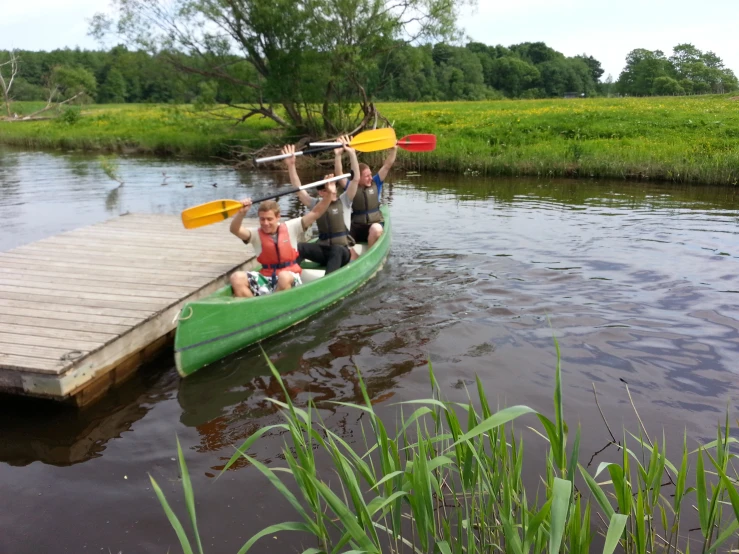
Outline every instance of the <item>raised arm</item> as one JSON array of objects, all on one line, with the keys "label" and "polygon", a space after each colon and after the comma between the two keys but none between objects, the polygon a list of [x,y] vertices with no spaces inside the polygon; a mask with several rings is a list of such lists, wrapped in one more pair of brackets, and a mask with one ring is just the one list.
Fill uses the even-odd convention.
[{"label": "raised arm", "polygon": [[[332,194],[336,192],[336,187],[334,181],[325,185],[328,194],[323,195],[320,202],[307,214],[301,218],[302,225],[304,230],[307,229],[325,213],[331,203]],[[326,179],[333,177],[334,175],[330,174],[323,177]]]},{"label": "raised arm", "polygon": [[[291,184],[297,188],[301,187],[301,182],[296,170],[295,145],[286,145],[282,150],[282,154],[293,154],[284,160],[285,164],[287,167]],[[298,192],[298,197],[302,204],[308,207],[310,207],[312,203],[312,199],[308,193],[304,190]]]},{"label": "raised arm", "polygon": [[[344,153],[344,146],[334,149],[334,175],[343,175],[343,170],[342,157]],[[341,185],[346,186],[342,181],[338,181],[336,186]],[[343,142],[342,140],[343,136],[336,140]]]},{"label": "raised arm", "polygon": [[247,198],[242,201],[243,206],[233,218],[230,227],[230,232],[242,240],[248,242],[251,237],[251,232],[246,228],[242,228],[242,223],[245,216],[252,204],[251,199]]},{"label": "raised arm", "polygon": [[378,175],[383,182],[384,182],[396,159],[398,147],[396,146],[391,149],[389,153],[382,166],[378,172]]},{"label": "raised arm", "polygon": [[360,176],[359,164],[355,149],[348,146],[348,137],[344,137],[345,140],[343,148],[349,155],[351,165],[351,169],[353,176],[346,189],[347,197],[352,202],[358,189],[358,185]]}]

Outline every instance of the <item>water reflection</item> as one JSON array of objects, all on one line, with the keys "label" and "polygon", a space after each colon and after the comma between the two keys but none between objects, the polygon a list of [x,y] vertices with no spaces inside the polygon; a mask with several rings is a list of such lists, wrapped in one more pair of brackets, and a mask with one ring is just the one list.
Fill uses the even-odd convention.
[{"label": "water reflection", "polygon": [[105,207],[106,211],[111,212],[115,212],[119,211],[120,191],[120,186],[113,188],[106,196],[105,201]]},{"label": "water reflection", "polygon": [[[432,195],[450,195],[459,201],[492,200],[509,204],[527,201],[560,204],[562,208],[576,211],[585,206],[624,208],[629,210],[656,209],[668,210],[666,214],[675,215],[698,209],[719,210],[726,207],[727,212],[714,214],[728,216],[738,220],[735,208],[739,199],[737,187],[697,185],[680,185],[623,181],[524,179],[470,177],[455,175],[436,175],[432,174],[412,179],[398,179],[396,183],[410,186],[416,190],[428,192]],[[610,215],[606,211],[601,215]]]},{"label": "water reflection", "polygon": [[67,466],[85,462],[103,455],[109,441],[122,437],[131,430],[135,423],[145,417],[153,405],[165,399],[167,390],[176,384],[176,371],[163,372],[160,368],[171,364],[169,358],[172,353],[167,353],[145,371],[139,372],[131,380],[104,397],[101,401],[84,410],[42,400],[0,395],[0,461],[13,466],[24,466],[38,461],[55,466]]}]

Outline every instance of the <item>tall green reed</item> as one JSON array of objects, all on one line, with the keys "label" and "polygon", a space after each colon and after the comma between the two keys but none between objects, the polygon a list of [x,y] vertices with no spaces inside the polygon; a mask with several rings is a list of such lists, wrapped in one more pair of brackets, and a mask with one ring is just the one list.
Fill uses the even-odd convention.
[{"label": "tall green reed", "polygon": [[[395,432],[390,432],[375,410],[359,373],[363,404],[335,403],[364,413],[368,423],[362,424],[360,445],[349,444],[322,420],[312,404],[302,408],[294,405],[277,370],[269,363],[273,376],[282,388],[285,400],[267,399],[281,409],[285,422],[260,429],[238,448],[222,471],[244,458],[279,491],[295,511],[296,520],[270,526],[251,537],[238,552],[247,553],[262,537],[286,530],[312,536],[316,544],[303,554],[366,552],[465,554],[508,552],[589,553],[594,547],[594,535],[599,535],[600,552],[608,554],[618,549],[628,553],[674,552],[731,550],[739,538],[739,496],[731,446],[737,440],[729,436],[729,420],[718,426],[717,439],[689,453],[685,436],[679,469],[666,458],[667,441],[651,441],[643,427],[637,435],[624,430],[616,461],[600,463],[593,476],[578,462],[580,435],[579,428],[568,452],[568,429],[564,419],[559,360],[555,369],[554,420],[524,405],[492,411],[479,378],[476,382],[476,397],[465,404],[444,401],[430,363],[431,398],[402,402]],[[549,444],[541,466],[540,485],[535,491],[524,486],[524,439],[515,433],[514,420],[531,414],[541,423],[541,429],[530,428]],[[247,453],[264,434],[275,430],[288,431],[282,452],[287,467],[270,468]],[[198,550],[202,552],[197,530],[193,493],[179,441],[178,451],[187,508]],[[183,527],[153,479],[154,488],[186,554],[195,551]],[[683,521],[691,519],[696,511],[702,540],[690,542]],[[317,449],[329,455],[332,469],[320,471],[316,459]],[[328,486],[328,477],[338,475],[338,486]],[[296,494],[285,483],[292,479]]]}]

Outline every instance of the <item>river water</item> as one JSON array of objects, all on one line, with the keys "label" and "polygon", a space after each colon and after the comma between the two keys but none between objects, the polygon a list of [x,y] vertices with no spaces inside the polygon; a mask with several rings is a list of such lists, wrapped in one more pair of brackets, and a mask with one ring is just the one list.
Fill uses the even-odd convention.
[{"label": "river water", "polygon": [[[526,404],[551,415],[556,335],[561,351],[565,415],[571,429],[582,425],[582,463],[607,443],[608,433],[594,402],[593,384],[610,425],[619,436],[624,425],[638,432],[626,385],[650,434],[665,433],[679,449],[684,430],[690,443],[715,438],[715,427],[727,408],[736,416],[739,370],[739,194],[736,188],[591,181],[507,180],[395,173],[384,191],[393,219],[393,250],[383,271],[353,296],[304,323],[262,344],[299,404],[312,397],[321,404],[324,418],[350,441],[360,440],[356,413],[332,407],[328,400],[359,401],[354,366],[361,368],[377,409],[393,423],[399,401],[429,396],[428,360],[448,399],[462,401],[479,375],[492,405]],[[176,461],[175,435],[183,446],[196,492],[199,524],[206,552],[235,552],[254,533],[269,524],[295,517],[253,467],[242,465],[215,479],[236,445],[260,427],[280,420],[265,398],[278,392],[258,349],[252,347],[183,381],[178,378],[170,351],[92,408],[79,412],[44,402],[0,397],[0,553],[76,552],[175,553],[180,548],[148,482],[151,473],[185,519]],[[171,213],[211,199],[262,195],[287,181],[284,172],[240,173],[223,166],[168,160],[122,158],[119,166],[122,188],[106,177],[95,158],[71,153],[40,153],[0,149],[0,251],[128,212]],[[259,441],[251,453],[270,465],[280,465],[281,436]],[[256,551],[286,552],[309,546],[296,537],[267,537]],[[530,457],[544,453],[543,442],[521,424]],[[594,461],[613,460],[616,452],[605,450]],[[299,209],[294,198],[281,201],[295,214]]]}]

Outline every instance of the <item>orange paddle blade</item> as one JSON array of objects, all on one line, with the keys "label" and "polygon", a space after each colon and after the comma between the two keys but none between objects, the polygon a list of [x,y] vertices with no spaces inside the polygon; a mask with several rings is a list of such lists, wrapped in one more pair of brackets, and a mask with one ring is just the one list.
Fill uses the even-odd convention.
[{"label": "orange paddle blade", "polygon": [[411,134],[413,135],[408,135],[400,139],[397,143],[399,147],[412,152],[422,152],[433,151],[436,146],[436,136],[432,134]]},{"label": "orange paddle blade", "polygon": [[184,227],[188,229],[196,228],[218,222],[227,219],[235,214],[243,207],[242,203],[235,200],[223,199],[225,200],[217,200],[196,206],[183,210],[181,214]]}]

